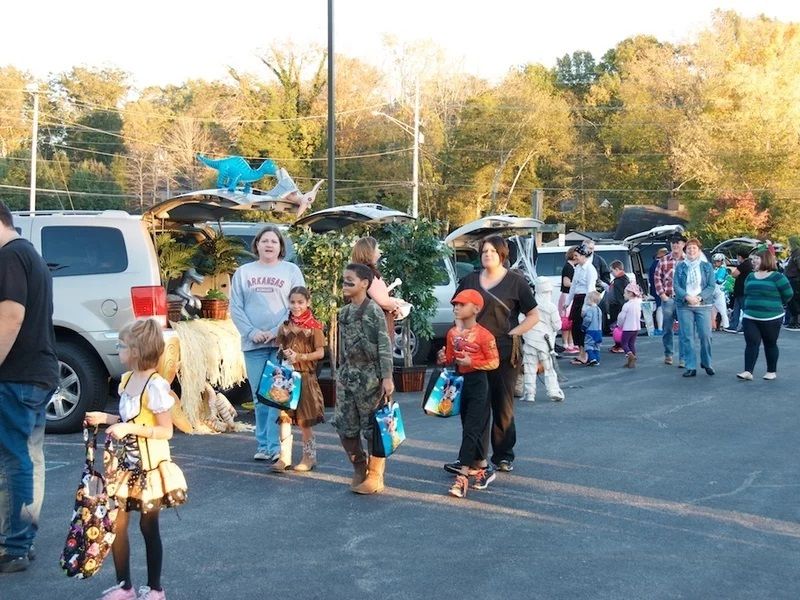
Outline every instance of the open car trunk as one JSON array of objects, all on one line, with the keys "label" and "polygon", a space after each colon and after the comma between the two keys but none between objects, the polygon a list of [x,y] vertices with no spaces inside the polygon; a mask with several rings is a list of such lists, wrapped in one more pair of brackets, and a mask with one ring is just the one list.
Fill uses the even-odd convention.
[{"label": "open car trunk", "polygon": [[323,233],[342,229],[357,224],[385,224],[397,222],[404,222],[416,220],[412,216],[406,213],[377,204],[367,203],[337,206],[320,210],[302,217],[293,223],[291,227],[307,226],[315,233]]},{"label": "open car trunk", "polygon": [[484,217],[461,226],[446,236],[445,243],[452,248],[456,274],[460,277],[470,271],[469,267],[480,268],[480,241],[490,235],[499,235],[507,239],[509,246],[509,268],[521,270],[532,284],[535,277],[534,259],[535,249],[534,233],[543,225],[543,221],[530,217],[519,217],[512,215],[497,215]]}]

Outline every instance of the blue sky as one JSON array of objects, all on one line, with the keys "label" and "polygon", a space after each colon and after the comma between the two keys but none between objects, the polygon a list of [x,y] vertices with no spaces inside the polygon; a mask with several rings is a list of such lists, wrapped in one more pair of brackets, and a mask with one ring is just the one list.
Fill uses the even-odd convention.
[{"label": "blue sky", "polygon": [[[10,64],[30,71],[39,78],[78,65],[113,66],[132,72],[136,85],[178,83],[193,77],[223,78],[229,66],[243,72],[266,73],[256,57],[272,44],[290,41],[296,46],[327,45],[327,0],[195,2],[175,2],[148,0],[105,2],[86,0],[79,2],[43,0],[36,2],[18,2],[3,8],[4,21],[19,25],[5,28],[0,40],[0,64]],[[597,58],[624,38],[639,33],[652,34],[664,41],[681,42],[709,25],[714,8],[733,9],[748,17],[762,13],[786,21],[800,21],[800,2],[785,0],[677,0],[657,2],[623,0],[542,2],[534,0],[496,0],[492,2],[436,0],[405,0],[393,3],[382,0],[335,0],[336,51],[374,62],[381,60],[384,35],[393,35],[400,43],[431,38],[468,72],[498,80],[512,65],[535,62],[553,66],[557,57],[576,50],[590,50]]]}]

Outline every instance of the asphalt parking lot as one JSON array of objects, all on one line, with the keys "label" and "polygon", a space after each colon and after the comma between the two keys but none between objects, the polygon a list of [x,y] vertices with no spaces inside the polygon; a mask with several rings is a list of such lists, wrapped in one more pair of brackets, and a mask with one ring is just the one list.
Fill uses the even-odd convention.
[{"label": "asphalt parking lot", "polygon": [[[191,489],[188,505],[161,515],[165,555],[163,583],[169,599],[196,599],[265,597],[310,599],[525,598],[740,598],[800,598],[800,479],[797,468],[800,334],[782,332],[778,380],[763,382],[763,355],[754,382],[739,382],[733,375],[742,368],[743,336],[714,334],[715,377],[681,378],[679,368],[662,365],[660,340],[639,338],[640,361],[636,370],[620,369],[623,358],[604,351],[599,368],[572,367],[562,360],[567,400],[563,404],[548,402],[542,384],[538,401],[517,406],[518,442],[514,473],[500,474],[487,491],[471,491],[465,500],[447,496],[450,477],[440,467],[456,456],[460,433],[458,420],[427,417],[420,411],[420,394],[398,394],[409,438],[387,465],[387,491],[375,497],[358,497],[347,489],[351,470],[330,425],[319,426],[320,466],[309,474],[272,474],[253,460],[254,442],[248,433],[201,436],[175,435],[172,456],[184,469]],[[65,537],[83,457],[80,435],[46,436],[46,497],[37,544],[38,557],[27,572],[0,576],[0,599],[95,598],[115,581],[110,559],[98,575],[87,581],[69,580],[58,568],[58,556]],[[132,529],[134,585],[145,584],[144,548],[137,530]]]}]

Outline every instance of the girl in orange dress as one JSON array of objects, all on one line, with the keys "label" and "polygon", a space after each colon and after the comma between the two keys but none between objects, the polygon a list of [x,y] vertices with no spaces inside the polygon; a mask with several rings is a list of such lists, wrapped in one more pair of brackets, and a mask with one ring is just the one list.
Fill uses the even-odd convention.
[{"label": "girl in orange dress", "polygon": [[[291,416],[291,422],[300,428],[303,441],[303,457],[301,462],[293,467],[295,471],[310,471],[316,464],[316,444],[312,429],[314,425],[324,422],[324,406],[322,393],[316,375],[316,362],[323,358],[325,342],[322,324],[315,319],[310,309],[310,294],[306,287],[298,286],[289,291],[289,319],[280,326],[277,337],[277,342],[283,353],[284,359],[292,364],[292,368],[301,373],[301,397],[297,408]],[[283,451],[281,457],[272,467],[272,471],[283,471],[291,467],[291,452],[286,457]],[[290,417],[284,413],[281,429],[288,428]]]}]

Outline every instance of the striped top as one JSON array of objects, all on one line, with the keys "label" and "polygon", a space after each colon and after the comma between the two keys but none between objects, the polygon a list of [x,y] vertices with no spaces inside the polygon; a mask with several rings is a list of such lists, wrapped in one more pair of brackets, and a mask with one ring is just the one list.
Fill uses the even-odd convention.
[{"label": "striped top", "polygon": [[755,320],[771,320],[784,316],[784,307],[794,295],[791,286],[788,280],[782,273],[775,271],[762,279],[757,278],[754,273],[748,274],[744,286],[744,301],[743,316]]}]

